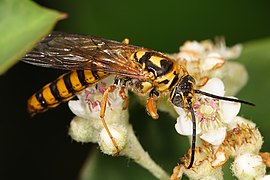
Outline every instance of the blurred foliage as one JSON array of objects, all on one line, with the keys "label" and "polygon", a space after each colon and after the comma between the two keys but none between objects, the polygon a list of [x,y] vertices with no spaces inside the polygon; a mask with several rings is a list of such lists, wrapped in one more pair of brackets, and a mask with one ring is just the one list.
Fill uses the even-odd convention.
[{"label": "blurred foliage", "polygon": [[[214,37],[218,35],[224,35],[229,45],[237,43],[244,43],[244,51],[239,61],[247,67],[250,79],[246,87],[241,90],[237,97],[256,103],[256,107],[242,106],[241,115],[254,121],[262,132],[265,141],[262,151],[270,151],[270,143],[268,131],[270,122],[267,118],[270,86],[270,52],[270,39],[255,40],[270,36],[269,28],[270,2],[266,0],[258,1],[238,1],[228,0],[218,1],[174,0],[163,2],[138,0],[134,1],[115,0],[109,1],[80,0],[76,1],[66,0],[37,0],[40,5],[68,13],[69,18],[57,24],[56,29],[60,31],[90,34],[101,37],[120,41],[124,38],[130,38],[130,43],[169,53],[176,52],[181,44],[187,40],[202,40]],[[1,165],[5,168],[0,168],[0,179],[16,179],[20,178],[35,179],[41,175],[46,179],[74,179],[78,177],[79,171],[86,158],[89,145],[83,145],[76,143],[71,143],[67,135],[67,127],[72,115],[65,105],[38,116],[34,121],[30,121],[24,108],[27,97],[48,82],[53,80],[61,73],[60,71],[34,67],[20,63],[13,68],[0,78],[0,82],[4,85],[0,90],[0,102],[5,102],[0,105],[1,112],[0,143]],[[189,147],[187,139],[178,135],[174,128],[174,120],[168,114],[160,113],[160,119],[153,121],[145,112],[144,107],[138,105],[136,99],[132,97],[130,107],[130,120],[138,137],[146,151],[169,173],[187,151]],[[83,168],[89,172],[91,179],[154,179],[147,171],[123,157],[115,158],[100,154],[97,149],[93,149],[88,159],[91,159],[91,164]],[[0,43],[0,53],[11,45],[17,44],[15,38],[5,45]],[[25,25],[21,20],[18,25],[8,20],[20,33]],[[225,179],[235,179],[231,176],[228,162],[225,168]],[[11,15],[1,15],[5,11],[0,10],[0,23]],[[0,0],[0,7],[2,3],[6,4],[7,0]],[[5,35],[1,30],[4,26],[0,25],[0,32]]]}]

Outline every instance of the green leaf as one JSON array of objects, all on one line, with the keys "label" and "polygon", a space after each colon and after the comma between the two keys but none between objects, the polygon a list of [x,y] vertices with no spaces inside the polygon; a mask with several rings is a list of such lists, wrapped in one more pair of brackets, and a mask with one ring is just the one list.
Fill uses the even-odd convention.
[{"label": "green leaf", "polygon": [[0,0],[0,32],[1,36],[0,41],[0,74],[3,74],[10,67],[14,64],[29,50],[44,36],[50,32],[58,20],[65,18],[65,14],[52,10],[45,8],[43,8],[32,2],[28,0]]},{"label": "green leaf", "polygon": [[[249,80],[246,86],[241,91],[241,93],[236,97],[253,102],[258,106],[253,107],[242,105],[242,109],[240,115],[253,120],[257,125],[264,136],[264,149],[269,151],[270,147],[270,138],[265,138],[267,137],[270,125],[268,111],[269,106],[267,105],[270,100],[270,80],[269,82],[270,73],[269,69],[270,65],[270,39],[265,39],[244,43],[244,49],[242,54],[238,61],[246,66],[249,74]],[[184,137],[177,134],[174,128],[174,119],[164,113],[160,113],[160,118],[156,121],[151,120],[145,112],[144,108],[133,102],[136,99],[130,99],[130,119],[136,133],[139,137],[139,139],[146,151],[148,151],[152,158],[166,170],[170,174],[172,173],[172,169],[179,162],[179,158],[183,156],[187,151],[189,147],[188,140]],[[88,159],[81,173],[80,180],[101,179],[115,179],[119,180],[124,179],[155,179],[149,172],[143,169],[132,161],[121,157],[111,157],[97,153],[93,157]],[[233,179],[230,167],[231,160],[223,167],[225,179]]]}]

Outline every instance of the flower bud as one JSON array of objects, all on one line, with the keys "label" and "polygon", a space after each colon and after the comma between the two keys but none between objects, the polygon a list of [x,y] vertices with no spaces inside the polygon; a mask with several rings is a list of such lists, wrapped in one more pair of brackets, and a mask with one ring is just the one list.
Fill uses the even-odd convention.
[{"label": "flower bud", "polygon": [[231,130],[227,131],[227,136],[223,144],[227,152],[230,157],[234,157],[247,153],[258,154],[261,148],[263,143],[263,139],[258,129],[257,129],[255,124],[241,117],[238,116],[234,118],[234,122],[230,125],[229,129]]},{"label": "flower bud", "polygon": [[241,179],[246,180],[251,179],[255,179],[264,176],[266,172],[266,167],[262,160],[261,156],[255,154],[245,153],[247,154],[240,155],[236,158],[231,167],[232,170],[234,174],[237,178],[241,180]]},{"label": "flower bud", "polygon": [[[223,174],[222,170],[222,166],[227,160],[228,159],[223,149],[214,150],[214,148],[208,143],[209,144],[205,144],[200,147],[196,147],[195,152],[195,157],[194,162],[192,168],[188,169],[186,168],[189,164],[189,160],[191,160],[187,157],[186,156],[183,160],[185,163],[185,167],[181,169],[179,169],[179,174],[176,173],[178,172],[174,172],[174,177],[180,177],[183,173],[189,177],[189,179],[222,179]],[[191,155],[191,150],[189,150],[188,154]]]},{"label": "flower bud", "polygon": [[[106,154],[111,155],[117,153],[116,147],[114,145],[105,128],[104,127],[100,133],[100,140],[98,141],[101,151]],[[110,132],[114,139],[120,151],[121,152],[125,147],[127,143],[127,129],[124,127],[119,126],[117,127],[109,127]]]},{"label": "flower bud", "polygon": [[71,121],[69,130],[69,134],[73,140],[78,141],[76,142],[81,142],[85,143],[90,142],[97,142],[98,138],[97,133],[98,135],[98,131],[93,125],[93,121],[92,121],[88,119],[84,119],[77,116],[75,116],[72,121]]},{"label": "flower bud", "polygon": [[270,180],[270,175],[265,175],[265,176],[258,178],[258,180]]}]

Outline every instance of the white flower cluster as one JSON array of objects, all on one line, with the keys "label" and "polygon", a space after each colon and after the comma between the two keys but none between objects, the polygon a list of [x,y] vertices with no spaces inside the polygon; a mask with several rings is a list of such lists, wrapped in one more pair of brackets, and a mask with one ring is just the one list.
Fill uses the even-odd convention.
[{"label": "white flower cluster", "polygon": [[[260,133],[253,123],[238,116],[241,104],[236,102],[221,100],[197,94],[193,109],[196,117],[196,134],[198,138],[195,153],[195,159],[192,169],[187,169],[189,158],[185,157],[183,160],[187,166],[181,165],[176,166],[170,179],[180,179],[184,173],[191,179],[223,179],[221,168],[228,159],[228,157],[234,158],[231,168],[235,176],[239,179],[252,179],[267,178],[266,174],[266,166],[263,162],[262,158],[259,154],[263,141]],[[219,73],[216,73],[228,58],[235,58],[239,56],[241,49],[240,45],[235,46],[231,49],[226,47],[224,43],[219,43],[215,45],[210,41],[204,41],[201,43],[195,41],[185,43],[178,54],[172,55],[177,58],[180,64],[186,64],[193,76],[198,80],[197,89],[219,96],[225,96],[225,87],[223,81],[217,77]],[[190,112],[184,109],[178,107],[174,107],[178,115],[177,121],[175,125],[176,130],[180,135],[192,136],[192,118]],[[239,87],[230,92],[235,92],[244,85],[238,84]],[[242,78],[233,73],[234,78]],[[226,73],[221,77],[226,79]],[[231,66],[232,69],[238,66]],[[188,155],[192,154],[189,150]],[[230,86],[228,88],[236,88]]]},{"label": "white flower cluster", "polygon": [[[216,146],[220,145],[224,140],[226,136],[227,127],[234,119],[238,113],[240,109],[240,103],[238,103],[227,101],[222,101],[201,95],[196,95],[196,101],[193,108],[194,108],[196,118],[197,130],[197,134],[200,138],[209,143]],[[179,115],[175,127],[178,133],[182,135],[192,135],[192,124],[191,117],[190,113],[183,109],[178,107],[174,107]],[[217,78],[211,78],[200,90],[224,97],[225,92],[224,90],[224,86],[221,80]]]},{"label": "white flower cluster", "polygon": [[[184,165],[179,165],[175,167],[171,179],[180,179],[184,173],[191,179],[223,179],[222,167],[229,157],[234,159],[231,168],[235,176],[240,179],[268,179],[265,175],[266,167],[259,153],[263,142],[262,137],[259,132],[254,123],[237,116],[240,110],[241,105],[240,103],[212,98],[201,94],[195,94],[195,101],[193,107],[196,119],[196,134],[197,138],[194,163],[191,169],[186,168],[190,158],[185,156],[183,159]],[[125,108],[125,102],[119,93],[121,87],[116,86],[114,91],[109,93],[106,105],[104,120],[108,127],[107,129],[101,119],[102,103],[104,99],[104,93],[107,89],[114,81],[115,76],[110,76],[95,85],[86,89],[81,94],[77,96],[79,100],[73,100],[69,101],[69,106],[72,112],[76,115],[71,122],[69,132],[70,136],[76,141],[85,143],[88,142],[98,143],[102,152],[109,155],[114,155],[120,151],[120,155],[129,157],[139,164],[147,169],[156,177],[160,179],[169,179],[169,177],[150,157],[143,149],[136,137],[131,126],[128,121],[129,116],[128,112]],[[185,66],[190,74],[197,80],[196,89],[219,96],[225,96],[225,87],[229,94],[233,94],[239,90],[245,83],[247,79],[247,74],[242,65],[230,64],[229,68],[230,72],[225,72],[223,67],[229,64],[225,60],[235,58],[239,56],[241,51],[241,46],[237,45],[231,48],[227,48],[223,40],[215,44],[210,41],[204,41],[200,43],[195,41],[188,41],[180,48],[180,52],[169,56],[175,59],[181,65]],[[176,121],[175,128],[179,134],[191,137],[193,132],[192,129],[192,117],[189,111],[178,107],[170,108],[173,106],[166,101],[160,102],[162,109],[173,114],[173,108],[176,112],[178,117]],[[112,138],[108,133],[109,129]],[[234,79],[241,79],[241,83],[240,81]],[[188,155],[192,152],[189,150]]]},{"label": "white flower cluster", "polygon": [[[243,47],[239,44],[229,48],[226,46],[224,38],[221,37],[216,39],[215,43],[209,40],[206,40],[201,42],[193,41],[189,41],[185,42],[183,46],[181,46],[178,53],[170,55],[169,56],[177,60],[179,64],[185,66],[190,74],[194,77],[197,82],[197,86],[202,86],[206,83],[209,78],[214,77],[220,78],[224,82],[226,86],[226,93],[230,95],[236,94],[246,83],[248,78],[247,72],[242,64],[235,62],[229,61],[227,60],[235,59],[240,56],[242,48]],[[239,78],[234,78],[237,76]]]},{"label": "white flower cluster", "polygon": [[[104,93],[110,84],[112,85],[115,77],[111,76],[96,84],[95,86],[87,88],[84,92],[77,96],[79,100],[73,100],[69,101],[69,106],[72,112],[76,115],[70,123],[69,135],[76,141],[84,143],[90,142],[98,144],[102,152],[109,155],[114,155],[118,153],[116,148],[108,134],[100,117],[102,102],[104,99]],[[119,87],[117,87],[113,92],[109,93],[105,113],[105,121],[113,138],[118,146],[120,153],[119,155],[128,157],[143,167],[147,169],[156,177],[160,179],[170,179],[166,172],[153,161],[147,152],[145,152],[136,137],[132,127],[128,121],[129,116],[128,112],[125,108],[125,102],[119,94]]]},{"label": "white flower cluster", "polygon": [[[113,143],[108,135],[100,117],[101,106],[101,102],[103,99],[103,95],[107,87],[113,83],[114,77],[109,77],[103,81],[99,82],[96,86],[87,88],[84,92],[77,96],[79,100],[73,100],[69,101],[69,106],[71,110],[76,116],[71,123],[69,134],[75,140],[79,142],[89,142],[98,143],[102,151],[107,154],[111,155],[117,153]],[[127,126],[128,120],[128,112],[123,109],[123,99],[119,95],[117,90],[113,91],[115,92],[109,93],[105,114],[105,120],[112,135],[113,135],[114,139],[119,147],[120,151],[124,149],[126,145],[127,141],[127,129],[124,127]]]}]

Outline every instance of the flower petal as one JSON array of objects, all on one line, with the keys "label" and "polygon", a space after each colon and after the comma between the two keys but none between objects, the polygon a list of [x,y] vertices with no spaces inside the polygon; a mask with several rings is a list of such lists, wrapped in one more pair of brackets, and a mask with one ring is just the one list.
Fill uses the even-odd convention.
[{"label": "flower petal", "polygon": [[174,108],[178,115],[182,115],[186,114],[186,111],[182,108],[175,106],[174,107]]},{"label": "flower petal", "polygon": [[182,47],[180,47],[180,51],[189,51],[193,52],[202,53],[204,50],[204,48],[199,42],[195,41],[187,41],[187,43],[186,41]]},{"label": "flower petal", "polygon": [[91,112],[87,104],[82,101],[78,100],[70,100],[68,103],[70,109],[76,116],[86,119],[98,119],[99,121],[100,117],[99,117],[100,115],[100,111],[95,111]]},{"label": "flower petal", "polygon": [[225,150],[223,149],[225,148],[219,148],[217,152],[216,152],[214,156],[214,160],[211,162],[211,166],[215,168],[219,167],[223,165],[224,165],[224,164],[228,159],[228,155],[227,155]]},{"label": "flower petal", "polygon": [[236,102],[226,101],[222,101],[222,100],[218,103],[220,103],[220,110],[222,113],[221,112],[221,117],[224,122],[228,124],[232,122],[239,112],[240,110],[241,104]]},{"label": "flower petal", "polygon": [[219,146],[217,145],[219,145],[224,141],[226,134],[226,127],[221,127],[221,128],[209,130],[207,133],[201,135],[200,138],[204,140],[213,145]]},{"label": "flower petal", "polygon": [[189,61],[187,62],[198,61],[199,59],[198,54],[197,54],[193,52],[187,51],[182,51],[184,52],[180,52],[177,56],[177,59],[184,60]]},{"label": "flower petal", "polygon": [[80,117],[85,118],[87,117],[87,111],[84,104],[82,104],[80,100],[70,100],[68,103],[68,105],[70,109],[75,115]]},{"label": "flower petal", "polygon": [[182,115],[177,118],[177,123],[175,124],[175,128],[178,133],[182,135],[192,135],[192,121],[186,116],[182,116]]},{"label": "flower petal", "polygon": [[241,53],[242,49],[243,48],[241,44],[237,44],[233,46],[234,47],[228,48],[224,47],[223,49],[224,50],[220,52],[225,59],[234,59],[239,57]]},{"label": "flower petal", "polygon": [[202,67],[203,70],[207,71],[220,67],[224,64],[224,59],[217,53],[212,53],[208,55],[204,60],[201,67]]},{"label": "flower petal", "polygon": [[[187,112],[183,109],[178,107],[175,107],[175,111],[176,110],[178,114],[179,112],[179,118],[178,116],[177,121],[175,125],[175,128],[178,133],[182,135],[192,135],[193,133],[193,124],[191,118],[192,117],[189,117]],[[197,125],[196,130],[196,134],[197,134],[201,133],[201,130]]]},{"label": "flower petal", "polygon": [[225,93],[224,86],[223,82],[218,78],[211,78],[200,90],[213,94],[220,96],[224,96]]},{"label": "flower petal", "polygon": [[[193,133],[193,124],[190,118],[186,116],[179,116],[177,119],[175,126],[175,130],[180,134],[186,136],[191,136]],[[197,126],[196,130],[196,134],[200,134],[201,133],[201,129]]]}]

